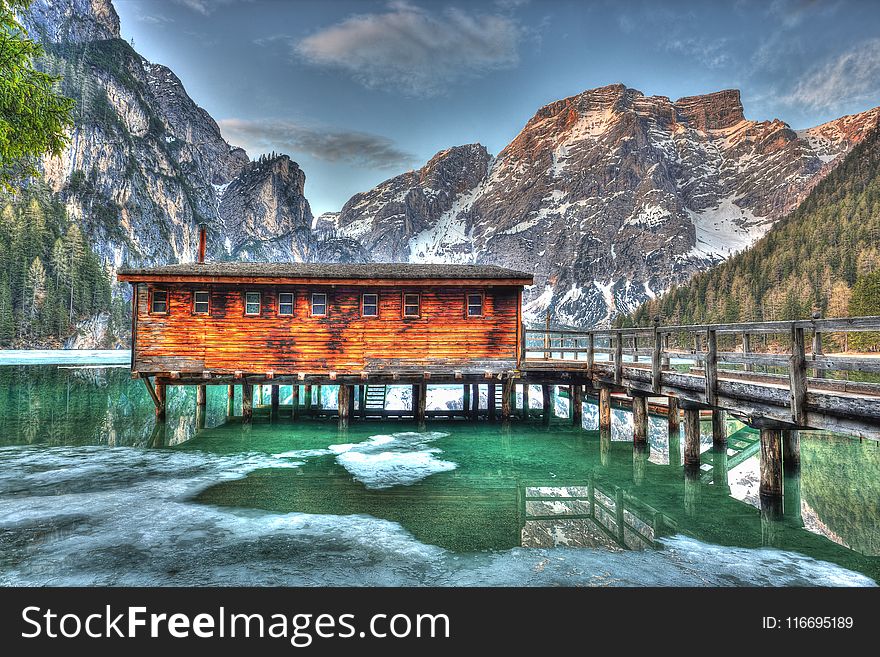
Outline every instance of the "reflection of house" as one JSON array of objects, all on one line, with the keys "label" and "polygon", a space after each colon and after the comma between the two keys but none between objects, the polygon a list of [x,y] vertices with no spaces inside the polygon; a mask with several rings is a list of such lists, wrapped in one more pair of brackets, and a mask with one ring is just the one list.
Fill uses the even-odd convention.
[{"label": "reflection of house", "polygon": [[587,485],[525,486],[521,497],[523,505],[522,547],[600,547],[610,549],[644,550],[657,547],[656,540],[674,529],[676,523],[672,519],[627,493],[624,489],[615,486],[599,487],[592,478]]}]

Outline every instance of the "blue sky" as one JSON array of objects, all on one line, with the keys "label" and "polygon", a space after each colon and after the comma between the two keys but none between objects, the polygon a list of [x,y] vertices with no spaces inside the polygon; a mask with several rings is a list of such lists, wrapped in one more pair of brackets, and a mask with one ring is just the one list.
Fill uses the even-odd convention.
[{"label": "blue sky", "polygon": [[811,1],[793,0],[710,2],[601,2],[550,0],[431,1],[427,0],[113,0],[122,20],[122,32],[147,59],[169,66],[181,78],[190,96],[216,119],[228,141],[246,148],[251,157],[273,150],[288,153],[307,173],[306,193],[316,214],[337,209],[353,194],[401,172],[420,166],[436,152],[453,145],[480,142],[496,155],[543,104],[617,81],[648,94],[677,98],[731,88],[740,88],[747,119],[781,119],[798,129],[880,105],[880,2],[865,0]]}]

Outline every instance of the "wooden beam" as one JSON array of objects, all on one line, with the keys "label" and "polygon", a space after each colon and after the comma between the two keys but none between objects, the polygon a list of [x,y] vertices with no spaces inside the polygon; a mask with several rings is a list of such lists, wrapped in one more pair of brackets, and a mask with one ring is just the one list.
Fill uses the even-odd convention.
[{"label": "wooden beam", "polygon": [[277,419],[279,413],[280,397],[280,386],[277,384],[273,384],[271,387],[271,416],[273,419]]},{"label": "wooden beam", "polygon": [[592,369],[594,365],[595,357],[595,338],[594,333],[590,332],[587,337],[588,342],[587,347],[586,365],[588,369]]},{"label": "wooden beam", "polygon": [[622,383],[623,375],[623,339],[622,335],[619,331],[616,335],[614,361],[614,380],[615,384],[619,385]]},{"label": "wooden beam", "polygon": [[706,399],[708,404],[714,406],[717,402],[718,375],[717,362],[717,336],[715,330],[709,330],[707,333],[707,353],[705,361],[705,377]]},{"label": "wooden beam", "polygon": [[551,394],[551,386],[547,384],[542,384],[542,400],[543,420],[545,424],[549,423],[553,414]]},{"label": "wooden beam", "polygon": [[782,478],[781,433],[779,429],[763,428],[760,432],[761,451],[760,456],[760,481],[759,492],[761,497],[772,498],[781,498],[783,493]]},{"label": "wooden beam", "polygon": [[338,398],[337,407],[340,427],[347,427],[349,423],[349,402],[351,394],[351,386],[342,384],[338,386]]},{"label": "wooden beam", "polygon": [[726,411],[716,408],[712,410],[712,426],[713,446],[718,447],[726,447],[727,443],[726,420]]},{"label": "wooden beam", "polygon": [[204,408],[207,402],[207,386],[203,384],[197,385],[197,406]]},{"label": "wooden beam", "polygon": [[475,420],[478,419],[479,411],[479,404],[480,400],[479,393],[479,384],[472,384],[471,395],[471,419]]},{"label": "wooden beam", "polygon": [[465,384],[462,386],[463,390],[462,407],[465,417],[470,417],[471,399],[471,384]]},{"label": "wooden beam", "polygon": [[389,287],[431,287],[512,287],[532,285],[534,278],[509,278],[503,279],[481,278],[466,279],[458,278],[389,279],[379,278],[366,279],[269,276],[244,276],[183,274],[119,273],[116,279],[122,282],[167,283],[207,283],[212,284],[292,286],[305,285],[318,286]]},{"label": "wooden beam", "polygon": [[234,414],[234,406],[235,390],[235,386],[230,383],[227,387],[227,402],[226,415],[231,418]]},{"label": "wooden beam", "polygon": [[648,424],[647,397],[638,395],[632,397],[633,420],[634,424],[633,435],[633,442],[638,445],[647,445]]},{"label": "wooden beam", "polygon": [[515,392],[514,380],[511,378],[507,378],[502,385],[502,403],[501,416],[503,421],[509,421],[511,414],[511,399]]},{"label": "wooden beam", "polygon": [[790,389],[792,421],[798,425],[805,425],[807,420],[806,400],[807,391],[805,357],[804,328],[793,327],[791,333],[791,351],[789,371],[790,375]]},{"label": "wooden beam", "polygon": [[674,397],[667,397],[667,414],[668,432],[670,436],[680,434],[680,413],[678,399]]},{"label": "wooden beam", "polygon": [[687,470],[698,471],[701,465],[700,452],[700,414],[698,409],[690,408],[686,408],[683,412],[685,440],[685,444],[684,465]]},{"label": "wooden beam", "polygon": [[610,430],[611,426],[612,411],[611,404],[611,390],[607,387],[601,387],[599,390],[599,426],[600,430]]},{"label": "wooden beam", "polygon": [[659,393],[661,388],[661,380],[662,364],[661,360],[662,346],[662,338],[659,331],[655,330],[653,343],[652,362],[652,391],[655,393]]},{"label": "wooden beam", "polygon": [[575,384],[570,386],[570,402],[572,410],[572,422],[575,427],[581,428],[583,423],[583,405],[582,394],[583,386],[580,384]]},{"label": "wooden beam", "polygon": [[[800,435],[799,430],[783,430],[781,434],[783,461],[784,474],[786,478],[797,474],[800,469]],[[789,494],[786,489],[785,494]]]},{"label": "wooden beam", "polygon": [[245,423],[249,423],[252,421],[253,411],[253,386],[245,381],[242,385],[242,418]]},{"label": "wooden beam", "polygon": [[162,403],[149,377],[143,377],[142,380],[153,402],[157,412]]}]

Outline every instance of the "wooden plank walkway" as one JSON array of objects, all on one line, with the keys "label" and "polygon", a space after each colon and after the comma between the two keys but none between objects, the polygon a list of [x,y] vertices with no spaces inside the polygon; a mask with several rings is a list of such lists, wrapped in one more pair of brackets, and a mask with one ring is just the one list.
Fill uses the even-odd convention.
[{"label": "wooden plank walkway", "polygon": [[[587,331],[574,329],[524,329],[523,356],[518,374],[525,382],[548,381],[577,383],[586,379],[594,387],[640,396],[649,395],[677,398],[682,406],[724,410],[755,427],[772,424],[781,428],[830,430],[880,440],[880,357],[872,354],[826,354],[822,348],[822,335],[851,333],[880,332],[880,317],[676,326],[661,326],[657,321],[653,327]],[[755,351],[758,336],[771,347],[762,352]],[[849,381],[850,372],[869,380]]]}]

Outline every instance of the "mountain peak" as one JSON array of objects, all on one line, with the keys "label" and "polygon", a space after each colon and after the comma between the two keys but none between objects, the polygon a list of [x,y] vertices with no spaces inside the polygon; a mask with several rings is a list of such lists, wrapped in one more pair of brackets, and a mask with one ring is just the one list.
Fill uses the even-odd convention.
[{"label": "mountain peak", "polygon": [[705,131],[726,129],[745,120],[739,89],[729,89],[707,94],[680,98],[674,103],[679,121],[699,130]]},{"label": "mountain peak", "polygon": [[44,43],[83,43],[91,41],[120,38],[120,19],[110,0],[67,0],[60,2],[49,0],[34,0],[22,17],[22,21],[30,33]]}]

